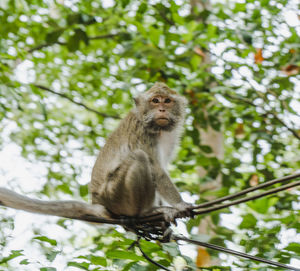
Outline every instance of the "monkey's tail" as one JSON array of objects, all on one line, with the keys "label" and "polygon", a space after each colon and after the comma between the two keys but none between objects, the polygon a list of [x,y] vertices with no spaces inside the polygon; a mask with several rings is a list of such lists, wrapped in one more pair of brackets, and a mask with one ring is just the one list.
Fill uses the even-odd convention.
[{"label": "monkey's tail", "polygon": [[69,218],[73,218],[77,219],[88,215],[98,217],[105,217],[106,210],[103,206],[98,204],[92,205],[83,202],[75,201],[46,201],[42,200],[34,199],[24,196],[5,188],[0,188],[0,205],[12,208],[29,212],[51,215]]}]

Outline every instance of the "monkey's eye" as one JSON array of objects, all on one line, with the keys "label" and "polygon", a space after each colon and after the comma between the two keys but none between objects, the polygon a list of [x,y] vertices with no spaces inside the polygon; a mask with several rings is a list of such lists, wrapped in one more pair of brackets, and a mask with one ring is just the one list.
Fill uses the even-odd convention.
[{"label": "monkey's eye", "polygon": [[159,103],[159,99],[157,98],[153,98],[152,101],[154,103]]},{"label": "monkey's eye", "polygon": [[167,98],[166,98],[164,102],[167,103],[171,103],[171,99]]}]

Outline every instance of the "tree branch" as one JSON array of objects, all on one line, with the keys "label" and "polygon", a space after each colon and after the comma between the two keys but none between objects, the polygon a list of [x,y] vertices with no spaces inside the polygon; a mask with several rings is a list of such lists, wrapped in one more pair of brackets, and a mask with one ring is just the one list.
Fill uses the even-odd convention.
[{"label": "tree branch", "polygon": [[58,41],[54,43],[44,43],[32,48],[28,50],[28,53],[33,53],[35,51],[42,49],[46,47],[48,47],[54,44],[65,45],[67,44],[64,42],[60,42]]},{"label": "tree branch", "polygon": [[34,86],[38,88],[49,92],[59,96],[70,101],[71,102],[84,108],[87,110],[97,114],[98,115],[103,117],[108,118],[120,119],[120,117],[116,115],[111,115],[101,112],[98,111],[92,108],[81,102],[78,102],[74,100],[68,96],[64,94],[60,93],[49,88],[38,84],[31,84]]},{"label": "tree branch", "polygon": [[[267,110],[263,108],[260,108],[266,112],[264,114],[273,116],[277,121],[289,131],[293,134],[293,136],[300,140],[300,136],[297,131],[290,127],[282,120],[278,117],[277,113],[270,110]],[[243,103],[248,104],[254,107],[257,107],[253,102],[248,99],[243,98],[235,96],[228,94],[223,94],[224,96],[234,100],[237,100]]]},{"label": "tree branch", "polygon": [[[33,52],[44,48],[47,47],[51,46],[55,44],[63,45],[64,46],[68,44],[65,42],[55,41],[57,42],[51,43],[44,43],[36,46],[28,50],[28,53],[33,53]],[[113,38],[120,35],[125,34],[127,33],[125,32],[119,32],[121,33],[111,34],[99,35],[97,36],[87,37],[88,40],[95,40],[104,39]]]}]

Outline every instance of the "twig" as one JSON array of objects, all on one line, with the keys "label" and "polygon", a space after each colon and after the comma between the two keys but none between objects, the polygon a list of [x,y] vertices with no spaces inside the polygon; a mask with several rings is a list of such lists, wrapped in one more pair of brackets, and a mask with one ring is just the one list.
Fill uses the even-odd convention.
[{"label": "twig", "polygon": [[293,134],[296,138],[300,140],[300,134],[295,130],[291,128],[282,120],[278,117],[277,113],[269,111],[266,112],[270,114],[271,114],[274,118]]},{"label": "twig", "polygon": [[[28,53],[32,53],[33,52],[44,48],[47,47],[51,46],[55,44],[63,45],[64,46],[68,44],[65,42],[55,41],[57,42],[51,43],[44,43],[36,46],[28,50]],[[121,33],[111,34],[99,35],[97,36],[87,37],[88,40],[95,40],[104,39],[113,38],[120,35],[125,34],[127,33],[125,32],[119,32]]]},{"label": "twig", "polygon": [[287,265],[277,262],[254,256],[244,253],[233,250],[219,246],[216,245],[203,242],[190,239],[183,236],[176,235],[172,235],[171,238],[177,242],[178,241],[183,241],[197,245],[215,250],[231,254],[237,256],[265,263],[290,270],[296,271],[300,271],[300,269]]},{"label": "twig", "polygon": [[[297,131],[290,127],[282,120],[278,117],[277,113],[272,111],[273,110],[267,110],[263,108],[260,109],[262,109],[268,114],[272,115],[274,118],[275,119],[289,131],[299,140],[300,140],[300,136]],[[237,70],[237,71],[242,78],[244,78],[253,89],[256,90],[256,88],[250,80],[245,76],[241,74],[239,70]],[[239,98],[240,101],[245,102],[255,107],[257,106],[253,103],[248,101],[244,101],[244,99]],[[260,95],[259,95],[260,93],[256,91],[257,94],[266,102],[267,102],[265,98],[262,94]]]},{"label": "twig", "polygon": [[98,111],[92,108],[81,102],[78,102],[74,100],[68,96],[64,94],[60,93],[49,88],[38,84],[31,84],[36,87],[54,94],[59,96],[72,102],[73,103],[82,107],[85,108],[85,109],[103,117],[108,118],[120,119],[120,117],[116,115],[111,115],[101,112]]},{"label": "twig", "polygon": [[160,8],[156,8],[156,9],[162,18],[170,25],[174,26],[175,24],[175,22],[171,19],[168,18],[164,12],[164,10],[163,12]]},{"label": "twig", "polygon": [[100,35],[96,36],[88,37],[89,40],[94,40],[113,38],[117,36],[123,35],[124,34],[128,34],[125,32],[119,32],[121,33],[111,34]]},{"label": "twig", "polygon": [[[270,115],[274,117],[277,121],[289,131],[298,139],[300,140],[300,136],[297,131],[287,125],[284,121],[279,118],[276,112],[272,112],[271,110],[267,110],[263,108],[259,107],[266,112],[263,114],[266,115]],[[233,96],[229,94],[224,94],[224,96],[234,100],[238,100],[239,101],[250,105],[254,107],[257,107],[253,102],[248,99],[243,98],[235,96]]]},{"label": "twig", "polygon": [[38,50],[42,49],[46,47],[48,47],[54,44],[65,45],[67,44],[64,42],[60,42],[58,41],[54,43],[44,43],[32,48],[28,50],[28,53],[31,53]]}]

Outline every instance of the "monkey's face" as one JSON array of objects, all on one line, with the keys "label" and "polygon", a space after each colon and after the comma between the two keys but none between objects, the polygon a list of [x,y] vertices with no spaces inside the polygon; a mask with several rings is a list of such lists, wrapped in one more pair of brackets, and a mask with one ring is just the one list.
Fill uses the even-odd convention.
[{"label": "monkey's face", "polygon": [[153,95],[145,101],[145,105],[143,115],[143,121],[147,129],[154,131],[158,131],[163,130],[168,131],[172,130],[178,121],[180,117],[180,111],[178,107],[177,101],[171,96],[165,95]]},{"label": "monkey's face", "polygon": [[169,131],[173,130],[177,125],[183,122],[185,114],[186,99],[178,94],[173,90],[172,90],[166,85],[162,83],[157,83],[146,92],[140,95],[135,99],[137,116],[141,121],[145,129],[150,132]]},{"label": "monkey's face", "polygon": [[153,113],[153,120],[155,124],[162,128],[168,126],[171,120],[171,109],[174,105],[174,101],[170,98],[167,96],[153,96],[149,101],[149,105],[150,109]]}]

